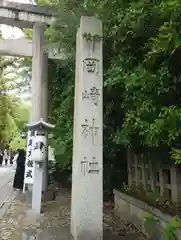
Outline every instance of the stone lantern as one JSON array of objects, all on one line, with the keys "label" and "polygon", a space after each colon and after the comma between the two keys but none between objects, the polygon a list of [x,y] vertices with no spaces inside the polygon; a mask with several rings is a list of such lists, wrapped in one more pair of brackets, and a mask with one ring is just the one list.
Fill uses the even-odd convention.
[{"label": "stone lantern", "polygon": [[30,130],[36,131],[36,135],[33,141],[32,156],[32,161],[33,159],[35,165],[34,168],[34,180],[32,196],[32,209],[36,214],[40,214],[41,208],[42,191],[43,181],[43,175],[46,174],[46,179],[48,179],[48,164],[47,153],[48,149],[47,136],[48,131],[52,130],[55,126],[46,122],[42,119],[38,120],[40,121],[34,123],[28,124],[29,131]]}]

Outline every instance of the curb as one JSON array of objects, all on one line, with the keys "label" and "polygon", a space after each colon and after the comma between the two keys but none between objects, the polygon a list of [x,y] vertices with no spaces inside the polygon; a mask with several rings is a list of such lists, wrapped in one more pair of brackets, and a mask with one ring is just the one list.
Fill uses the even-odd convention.
[{"label": "curb", "polygon": [[0,218],[4,217],[4,216],[11,205],[14,199],[16,198],[17,194],[13,189],[12,192],[10,196],[8,196],[8,197],[1,206],[0,209]]}]

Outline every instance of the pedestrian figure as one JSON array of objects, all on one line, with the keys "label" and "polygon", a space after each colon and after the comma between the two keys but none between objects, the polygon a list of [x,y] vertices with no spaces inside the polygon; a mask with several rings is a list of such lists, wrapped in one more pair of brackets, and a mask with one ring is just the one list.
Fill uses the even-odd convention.
[{"label": "pedestrian figure", "polygon": [[14,157],[13,153],[10,157],[10,163],[12,166]]},{"label": "pedestrian figure", "polygon": [[8,163],[8,154],[6,149],[5,148],[4,155],[5,165],[9,164]]},{"label": "pedestrian figure", "polygon": [[2,166],[3,160],[3,154],[0,150],[0,166]]},{"label": "pedestrian figure", "polygon": [[18,149],[18,155],[17,162],[16,171],[14,179],[13,188],[21,190],[23,189],[24,180],[25,164],[25,159],[26,153],[24,149]]},{"label": "pedestrian figure", "polygon": [[8,163],[8,159],[6,158],[5,158],[5,163],[6,167]]}]

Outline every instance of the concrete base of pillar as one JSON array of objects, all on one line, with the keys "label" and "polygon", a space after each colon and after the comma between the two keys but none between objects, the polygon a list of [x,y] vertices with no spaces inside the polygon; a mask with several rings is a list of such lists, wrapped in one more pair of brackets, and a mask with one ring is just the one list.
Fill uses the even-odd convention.
[{"label": "concrete base of pillar", "polygon": [[18,195],[16,198],[16,200],[18,200],[23,203],[26,204],[31,205],[32,199],[32,192],[28,191],[24,192],[23,194],[23,192],[19,194]]},{"label": "concrete base of pillar", "polygon": [[[86,240],[84,239],[93,240],[103,240],[102,236],[98,237],[100,236],[91,236],[90,234],[86,233],[84,234],[80,235],[82,236],[73,237],[71,233],[70,236],[70,240]],[[108,239],[111,240],[111,239],[112,238]]]},{"label": "concrete base of pillar", "polygon": [[29,222],[32,223],[36,222],[36,219],[37,221],[40,217],[40,215],[35,213],[32,209],[28,209],[27,211],[26,209],[26,217],[27,217]]},{"label": "concrete base of pillar", "polygon": [[[30,205],[32,204],[32,192],[28,191],[24,192],[26,193],[21,192],[23,193],[19,194],[18,195],[16,198],[16,200],[20,200],[22,203]],[[56,198],[56,192],[53,190],[48,190],[47,192],[43,192],[42,195],[42,203],[45,203],[49,201],[54,201]]]}]

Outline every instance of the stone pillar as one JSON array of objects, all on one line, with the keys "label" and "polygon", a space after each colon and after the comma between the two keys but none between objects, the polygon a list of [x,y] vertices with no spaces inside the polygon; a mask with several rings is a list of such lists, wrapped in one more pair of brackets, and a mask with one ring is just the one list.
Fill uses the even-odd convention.
[{"label": "stone pillar", "polygon": [[[77,161],[76,156],[77,156],[76,152],[77,148],[77,141],[78,131],[77,133],[78,126],[77,122],[78,118],[78,105],[79,87],[79,60],[80,42],[80,29],[78,29],[76,37],[76,65],[75,80],[74,99],[74,118],[73,137],[73,156],[72,165],[73,163],[72,170],[73,168],[72,175],[72,183],[75,183],[76,178],[75,177],[75,172],[74,170],[76,166]],[[75,214],[74,201],[74,197],[77,191],[75,187],[74,186],[76,185],[72,185],[72,189],[71,206],[71,232],[74,237],[76,235],[75,230],[76,232],[75,226],[76,228],[75,219]]]},{"label": "stone pillar", "polygon": [[150,176],[150,182],[151,190],[154,191],[155,191],[155,184],[154,173],[152,164],[150,159],[149,158],[149,162]]},{"label": "stone pillar", "polygon": [[177,168],[174,166],[170,168],[170,172],[171,182],[170,187],[171,185],[171,198],[173,203],[179,202],[178,201],[180,197],[179,194],[180,196],[179,191],[179,180],[177,174]]},{"label": "stone pillar", "polygon": [[138,167],[138,157],[135,153],[134,155],[135,169],[135,178],[136,186],[139,186],[140,181],[139,183]]},{"label": "stone pillar", "polygon": [[[44,33],[45,27],[39,23],[35,23],[33,29],[32,54],[32,108],[32,122],[35,122],[40,120],[40,118],[44,118],[42,119],[47,122],[48,118],[48,85],[48,54],[43,47],[43,45],[45,42],[45,38]],[[43,191],[46,191],[48,186],[48,151],[47,152],[47,157],[45,160],[44,166],[43,181]],[[34,178],[35,180],[37,177],[35,171]]]},{"label": "stone pillar", "polygon": [[164,192],[164,181],[163,172],[161,168],[159,171],[159,180],[160,192],[160,196],[163,196]]},{"label": "stone pillar", "polygon": [[[42,117],[45,122],[48,122],[48,53],[47,51],[43,51],[42,56],[43,54],[42,67],[42,83],[41,87],[42,93],[42,100],[41,98],[42,104]],[[46,157],[44,165],[43,180],[43,185],[42,187],[43,191],[47,191],[48,187],[49,175],[48,156],[48,133],[44,133],[46,134],[47,141],[45,142],[47,143],[46,150]]]},{"label": "stone pillar", "polygon": [[102,22],[93,17],[81,17],[80,27],[77,34],[77,58],[76,69],[75,110],[74,115],[75,119],[74,128],[73,170],[72,181],[72,198],[71,221],[71,233],[74,240],[102,240],[103,236],[103,168],[102,164],[103,160],[102,123],[103,114],[102,95],[103,82],[102,81]]},{"label": "stone pillar", "polygon": [[133,156],[130,148],[128,148],[127,151],[127,165],[128,179],[128,185],[131,185],[132,183],[132,158]]},{"label": "stone pillar", "polygon": [[143,159],[141,166],[142,176],[142,181],[143,187],[146,191],[147,187],[147,183],[148,185],[147,180],[146,171],[146,167]]}]

